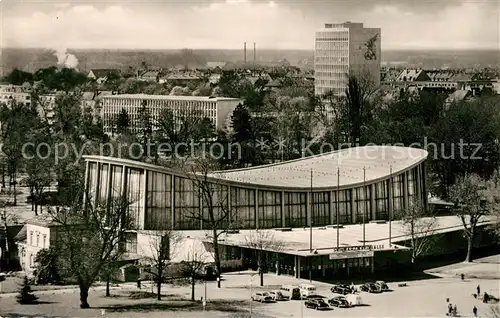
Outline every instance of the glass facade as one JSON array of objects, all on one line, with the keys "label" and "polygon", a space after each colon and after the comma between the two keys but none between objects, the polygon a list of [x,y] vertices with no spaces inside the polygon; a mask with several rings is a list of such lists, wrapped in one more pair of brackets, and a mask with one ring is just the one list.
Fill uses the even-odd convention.
[{"label": "glass facade", "polygon": [[281,202],[281,192],[271,191],[259,191],[258,210],[258,228],[271,228],[282,227]]},{"label": "glass facade", "polygon": [[148,171],[147,180],[148,180],[147,187],[147,193],[145,223],[145,230],[166,230],[171,228],[172,212],[172,207],[171,186],[172,178],[170,175]]},{"label": "glass facade", "polygon": [[[236,229],[299,227],[309,226],[310,219],[313,226],[323,226],[336,223],[345,224],[368,222],[373,219],[388,220],[391,205],[395,216],[407,204],[417,198],[421,199],[425,194],[419,193],[424,187],[420,173],[425,170],[417,167],[392,176],[392,183],[388,177],[375,183],[350,189],[310,192],[306,190],[294,192],[241,187],[235,184],[210,184],[210,198],[205,191],[200,191],[199,182],[164,171],[155,171],[135,165],[129,166],[125,163],[118,164],[102,162],[89,161],[87,175],[88,194],[90,202],[105,201],[125,195],[130,203],[129,211],[134,217],[134,229],[155,230],[174,228],[179,230],[202,229],[209,228],[202,222],[210,218],[210,213],[214,214],[214,219],[221,219],[220,228],[229,227]],[[406,183],[402,174],[406,174]]]},{"label": "glass facade", "polygon": [[388,214],[389,209],[388,200],[389,202],[388,193],[388,181],[384,181],[376,184],[375,187],[375,216],[377,220],[387,220],[389,213]]},{"label": "glass facade", "polygon": [[242,188],[232,187],[231,190],[231,209],[235,212],[230,215],[234,217],[231,219],[232,225],[244,229],[251,229],[256,227],[255,206],[255,190]]},{"label": "glass facade", "polygon": [[285,224],[282,225],[285,227],[300,227],[308,225],[307,220],[307,193],[303,193],[285,192]]},{"label": "glass facade", "polygon": [[330,192],[313,192],[312,197],[311,207],[312,207],[311,213],[312,221],[312,225],[326,225],[331,223],[330,220]]},{"label": "glass facade", "polygon": [[201,229],[201,224],[200,197],[192,180],[179,177],[174,177],[174,218],[174,228],[179,230],[196,229]]},{"label": "glass facade", "polygon": [[393,198],[393,215],[399,215],[399,214],[404,208],[404,201],[403,194],[404,196],[403,185],[404,185],[403,180],[403,175],[399,175],[394,177],[393,178],[393,183],[392,181],[393,189],[393,194],[392,192]]},{"label": "glass facade", "polygon": [[144,177],[144,170],[134,169],[130,168],[132,169],[127,169],[127,181],[128,179],[127,188],[127,200],[129,204],[128,211],[132,218],[134,228],[141,228],[142,220],[141,216],[143,215],[144,207],[144,187],[143,183]]},{"label": "glass facade", "polygon": [[361,223],[364,219],[366,223],[371,220],[371,186],[365,186],[367,187],[356,188],[352,190],[353,196],[354,207],[356,223]]},{"label": "glass facade", "polygon": [[348,224],[352,223],[351,204],[351,190],[340,190],[342,191],[338,191],[338,202],[339,212],[338,210],[339,219],[338,223],[341,224]]}]

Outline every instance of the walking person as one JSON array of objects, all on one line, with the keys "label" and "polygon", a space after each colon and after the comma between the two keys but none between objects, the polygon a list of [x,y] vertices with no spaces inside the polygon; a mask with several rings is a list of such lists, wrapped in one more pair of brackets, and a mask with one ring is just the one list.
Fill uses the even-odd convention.
[{"label": "walking person", "polygon": [[479,297],[481,293],[480,292],[480,285],[478,285],[477,288],[477,293],[478,297]]},{"label": "walking person", "polygon": [[474,305],[473,310],[474,317],[477,317],[477,307],[475,306]]},{"label": "walking person", "polygon": [[449,303],[448,306],[448,315],[451,316],[453,309],[453,307],[451,303]]},{"label": "walking person", "polygon": [[458,306],[454,305],[453,310],[453,316],[455,316],[456,318],[457,314],[457,307]]}]

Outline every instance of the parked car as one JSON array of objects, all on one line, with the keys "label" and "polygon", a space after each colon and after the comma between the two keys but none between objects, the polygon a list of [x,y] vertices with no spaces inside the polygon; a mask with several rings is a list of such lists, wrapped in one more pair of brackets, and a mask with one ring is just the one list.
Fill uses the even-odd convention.
[{"label": "parked car", "polygon": [[282,301],[289,300],[289,297],[285,295],[280,291],[279,290],[275,290],[270,292],[269,293],[269,294],[275,302],[276,301]]},{"label": "parked car", "polygon": [[298,286],[292,285],[283,285],[280,289],[280,290],[284,295],[289,297],[292,300],[300,300],[301,298],[300,288]]},{"label": "parked car", "polygon": [[366,283],[362,285],[361,284],[360,289],[361,291],[371,293],[381,293],[382,291],[380,287],[374,283]]},{"label": "parked car", "polygon": [[388,285],[383,281],[376,281],[375,284],[380,287],[381,291],[388,291],[389,289]]},{"label": "parked car", "polygon": [[329,305],[322,299],[310,299],[305,301],[305,307],[317,310],[325,310],[330,309]]},{"label": "parked car", "polygon": [[346,297],[342,296],[337,296],[328,300],[328,304],[331,306],[342,308],[346,308],[350,307],[350,304]]},{"label": "parked car", "polygon": [[352,289],[351,286],[347,285],[335,285],[330,288],[331,292],[334,293],[345,295],[352,293]]},{"label": "parked car", "polygon": [[252,295],[252,299],[253,301],[262,302],[273,302],[273,298],[268,293],[264,292],[257,292]]}]

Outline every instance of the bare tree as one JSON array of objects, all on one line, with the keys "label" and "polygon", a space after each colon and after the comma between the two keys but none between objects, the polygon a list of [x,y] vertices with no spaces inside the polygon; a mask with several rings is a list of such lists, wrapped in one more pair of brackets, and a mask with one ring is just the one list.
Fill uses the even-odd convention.
[{"label": "bare tree", "polygon": [[416,259],[426,254],[432,247],[435,242],[434,234],[437,224],[437,219],[433,216],[426,215],[425,209],[419,200],[416,200],[410,204],[408,208],[403,210],[401,213],[402,228],[405,235],[409,236],[412,252],[412,263],[414,263]]},{"label": "bare tree", "polygon": [[207,252],[201,240],[192,239],[186,251],[185,258],[182,263],[182,271],[185,276],[190,278],[191,282],[191,300],[194,301],[195,299],[195,285],[197,280],[201,278],[204,273],[205,266],[210,262],[210,256]]},{"label": "bare tree", "polygon": [[217,285],[220,289],[221,261],[219,243],[219,237],[234,226],[233,222],[234,218],[234,210],[229,209],[229,197],[228,188],[221,176],[220,178],[216,178],[210,175],[211,172],[218,170],[218,163],[210,158],[206,158],[210,154],[202,154],[202,158],[193,159],[192,162],[185,162],[181,164],[181,168],[186,176],[190,181],[201,205],[200,209],[194,210],[186,210],[186,217],[194,221],[199,221],[208,232],[207,236],[212,242],[217,279]]},{"label": "bare tree", "polygon": [[172,260],[178,251],[179,245],[182,239],[181,233],[163,229],[158,226],[158,228],[150,231],[149,234],[149,244],[141,254],[145,255],[143,262],[149,266],[144,271],[152,277],[152,281],[156,284],[157,292],[157,299],[161,301],[161,286],[166,280],[168,275],[167,270],[171,264]]},{"label": "bare tree", "polygon": [[89,199],[85,202],[85,205],[75,204],[69,208],[58,211],[50,211],[53,221],[57,225],[56,244],[59,254],[58,263],[62,271],[68,277],[72,277],[77,281],[80,291],[80,308],[89,308],[88,297],[89,289],[96,281],[108,265],[120,259],[124,252],[119,246],[124,236],[125,231],[132,228],[133,221],[129,211],[130,204],[124,196],[116,199],[111,200],[111,204],[98,204],[92,205]]},{"label": "bare tree", "polygon": [[477,226],[485,215],[491,214],[494,211],[499,200],[495,195],[488,195],[491,193],[488,189],[488,182],[475,174],[471,174],[459,179],[450,189],[450,199],[455,205],[455,214],[459,217],[462,222],[464,230],[464,234],[467,239],[467,254],[465,259],[466,263],[472,261],[472,255],[471,255],[475,237],[477,232]]},{"label": "bare tree", "polygon": [[269,263],[276,260],[268,258],[269,253],[278,253],[282,251],[284,247],[284,242],[276,239],[271,231],[256,230],[251,232],[245,237],[245,241],[244,246],[248,248],[253,249],[257,254],[257,260],[258,270],[260,278],[260,286],[264,285],[263,279],[263,275],[265,270]]},{"label": "bare tree", "polygon": [[34,207],[35,215],[38,215],[38,206],[40,206],[40,212],[42,212],[42,203],[41,201],[43,193],[51,184],[54,178],[53,174],[51,170],[52,166],[51,161],[34,157],[30,160],[26,160],[25,168],[27,175],[21,182],[25,185],[30,189],[31,198],[32,202],[32,211]]}]

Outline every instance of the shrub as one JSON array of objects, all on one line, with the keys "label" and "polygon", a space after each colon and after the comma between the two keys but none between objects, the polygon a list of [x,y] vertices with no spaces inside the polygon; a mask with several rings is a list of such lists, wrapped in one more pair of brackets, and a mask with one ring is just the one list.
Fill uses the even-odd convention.
[{"label": "shrub", "polygon": [[240,271],[244,269],[242,260],[225,260],[221,261],[221,271],[223,272],[227,272]]},{"label": "shrub", "polygon": [[17,298],[17,302],[21,304],[33,304],[37,302],[38,297],[32,293],[31,288],[30,284],[29,286],[28,278],[25,276],[19,292],[19,295],[15,298]]}]

